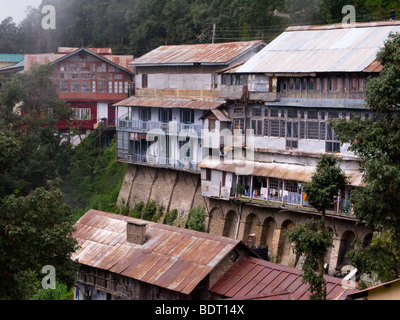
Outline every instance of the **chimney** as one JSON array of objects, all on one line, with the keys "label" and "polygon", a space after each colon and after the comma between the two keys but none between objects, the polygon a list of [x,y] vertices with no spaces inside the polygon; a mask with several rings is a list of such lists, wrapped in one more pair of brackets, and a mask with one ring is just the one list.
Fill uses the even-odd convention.
[{"label": "chimney", "polygon": [[146,241],[146,223],[144,222],[137,221],[131,222],[133,221],[128,221],[127,224],[127,242],[139,245],[143,245]]}]

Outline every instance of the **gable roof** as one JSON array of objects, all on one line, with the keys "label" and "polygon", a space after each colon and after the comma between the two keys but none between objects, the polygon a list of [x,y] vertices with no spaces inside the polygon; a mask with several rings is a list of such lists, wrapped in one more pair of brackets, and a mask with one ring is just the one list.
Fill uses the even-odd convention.
[{"label": "gable roof", "polygon": [[378,51],[382,48],[390,33],[400,31],[400,21],[357,23],[351,28],[337,24],[321,26],[312,26],[290,27],[250,59],[242,66],[237,69],[237,73],[303,73],[326,72],[362,72],[374,62]]},{"label": "gable roof", "polygon": [[45,64],[50,63],[55,64],[60,62],[82,52],[85,52],[96,57],[101,60],[123,71],[128,73],[133,74],[133,72],[129,66],[129,62],[133,61],[133,56],[125,55],[101,55],[93,52],[97,50],[85,48],[80,48],[76,50],[72,50],[76,48],[70,48],[71,50],[66,50],[66,52],[71,51],[68,53],[59,53],[55,54],[51,53],[39,54],[25,54],[25,71],[29,70],[35,65]]},{"label": "gable roof", "polygon": [[[273,299],[296,300],[307,300],[309,297],[308,286],[310,285],[302,283],[302,271],[298,269],[251,257],[243,257],[236,262],[214,285],[209,291],[236,300],[269,300]],[[327,300],[342,300],[346,298],[347,294],[354,292],[356,290],[350,289],[346,289],[342,287],[342,279],[328,276],[324,276],[326,281],[327,293]]]},{"label": "gable roof", "polygon": [[[105,270],[148,283],[185,294],[189,294],[236,246],[240,245],[247,248],[241,241],[214,235],[147,221],[110,213],[94,210],[90,210],[80,219],[75,224],[76,231],[74,233],[80,247],[71,257],[77,259],[81,264]],[[146,243],[140,246],[132,243],[128,243],[126,239],[126,226],[128,221],[146,223]]]},{"label": "gable roof", "polygon": [[235,59],[255,48],[266,45],[260,39],[259,41],[237,42],[224,43],[204,44],[182,45],[175,45],[161,46],[147,53],[134,61],[131,65],[138,66],[174,65],[191,65],[195,64],[210,65],[226,65]]}]

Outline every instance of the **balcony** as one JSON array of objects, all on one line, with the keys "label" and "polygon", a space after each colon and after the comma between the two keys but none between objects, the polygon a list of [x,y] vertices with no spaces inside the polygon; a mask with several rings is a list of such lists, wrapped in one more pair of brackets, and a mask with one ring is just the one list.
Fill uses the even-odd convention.
[{"label": "balcony", "polygon": [[201,131],[204,127],[201,125],[188,124],[173,122],[166,123],[162,122],[156,122],[137,120],[118,120],[117,126],[117,130],[128,131],[142,133],[147,133],[151,130],[155,129],[159,129],[163,130],[166,134],[179,134],[183,130],[190,130],[196,132],[197,136],[201,136]]},{"label": "balcony", "polygon": [[200,169],[196,163],[182,163],[177,160],[172,160],[168,158],[163,158],[138,154],[131,154],[125,153],[121,150],[117,150],[117,159],[120,161],[136,164],[143,164],[158,167],[175,169],[180,170],[184,170],[199,173]]}]

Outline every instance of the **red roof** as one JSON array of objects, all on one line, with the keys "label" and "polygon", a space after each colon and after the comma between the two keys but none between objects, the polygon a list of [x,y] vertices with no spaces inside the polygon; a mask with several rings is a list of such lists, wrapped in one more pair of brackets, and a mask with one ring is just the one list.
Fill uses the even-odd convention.
[{"label": "red roof", "polygon": [[[309,300],[309,295],[308,289],[309,285],[302,282],[302,271],[298,269],[251,257],[246,257],[241,259],[230,268],[225,274],[209,291],[236,300]],[[328,276],[325,276],[327,291],[327,300],[342,300],[346,298],[347,294],[354,292],[356,290],[350,289],[346,289],[342,287],[342,279]]]}]

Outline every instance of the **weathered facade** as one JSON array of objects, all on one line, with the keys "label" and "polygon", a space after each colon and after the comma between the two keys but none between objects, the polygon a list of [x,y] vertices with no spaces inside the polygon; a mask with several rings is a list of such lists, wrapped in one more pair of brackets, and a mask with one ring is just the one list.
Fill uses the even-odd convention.
[{"label": "weathered facade", "polygon": [[[334,232],[333,247],[326,257],[326,273],[335,274],[347,263],[345,254],[351,247],[351,242],[355,237],[367,243],[372,239],[371,231],[355,223],[350,197],[351,189],[364,186],[358,158],[348,150],[349,145],[340,143],[329,123],[329,119],[359,117],[360,121],[375,117],[365,106],[364,88],[369,78],[377,75],[381,68],[375,59],[377,53],[390,33],[400,30],[399,22],[356,24],[355,28],[347,28],[340,25],[296,27],[289,28],[248,61],[221,73],[221,97],[228,101],[221,109],[229,119],[215,119],[212,114],[205,115],[205,128],[212,121],[226,127],[230,123],[231,130],[215,130],[217,139],[207,145],[208,140],[204,140],[204,147],[208,147],[210,156],[201,162],[202,196],[209,198],[209,231],[245,240],[251,235],[255,244],[268,245],[271,257],[282,263],[292,265],[298,263],[283,232],[319,214],[307,204],[307,195],[302,192],[302,183],[310,181],[321,154],[329,153],[335,155],[341,168],[348,178],[348,186],[340,192],[332,204],[329,212],[328,227]],[[218,127],[213,123],[212,128]]]},{"label": "weathered facade", "polygon": [[197,165],[204,157],[204,151],[201,146],[201,136],[204,122],[201,118],[207,111],[215,109],[224,104],[224,100],[219,99],[220,93],[219,85],[220,81],[219,71],[229,66],[246,60],[260,50],[265,44],[260,41],[245,42],[168,46],[162,46],[137,59],[131,64],[135,69],[135,95],[116,104],[118,121],[117,125],[118,139],[118,160],[134,164],[147,164],[157,167],[163,167],[196,172],[200,171]]},{"label": "weathered facade", "polygon": [[211,299],[211,294],[209,290],[221,277],[228,270],[242,257],[254,257],[258,256],[240,241],[214,235],[156,223],[105,212],[90,210],[75,224],[76,231],[74,233],[80,247],[71,257],[80,264],[75,287],[75,299],[84,300],[166,300]]},{"label": "weathered facade", "polygon": [[25,71],[30,70],[34,65],[51,63],[54,67],[53,79],[58,91],[59,98],[70,104],[73,111],[73,117],[68,121],[64,121],[57,124],[57,127],[62,131],[68,130],[71,126],[84,131],[95,129],[100,126],[107,128],[109,132],[114,128],[115,134],[116,118],[114,103],[126,98],[132,93],[133,87],[133,69],[127,64],[133,60],[133,56],[124,56],[112,55],[111,48],[69,48],[60,47],[57,53],[53,54],[29,54],[25,55]]}]

